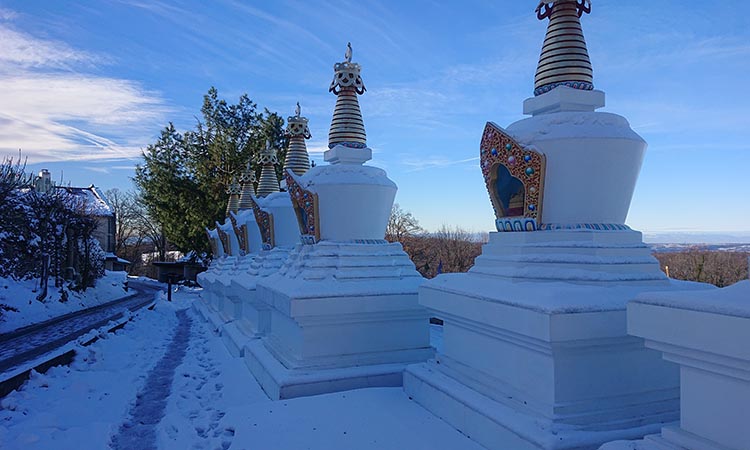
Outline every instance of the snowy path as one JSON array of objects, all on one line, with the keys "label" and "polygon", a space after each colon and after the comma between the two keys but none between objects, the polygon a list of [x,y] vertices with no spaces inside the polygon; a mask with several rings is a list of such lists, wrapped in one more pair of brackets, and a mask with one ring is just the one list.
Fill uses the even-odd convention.
[{"label": "snowy path", "polygon": [[159,448],[172,449],[218,449],[239,448],[232,445],[236,431],[235,426],[224,420],[227,409],[236,406],[252,404],[267,404],[271,403],[257,383],[255,383],[241,359],[231,357],[221,341],[210,329],[208,325],[190,308],[189,313],[193,318],[193,332],[187,354],[175,377],[172,394],[169,398],[165,418],[159,426]]},{"label": "snowy path", "polygon": [[54,320],[48,325],[40,328],[36,327],[24,333],[13,333],[4,338],[0,336],[0,373],[38,357],[77,338],[92,329],[103,325],[126,310],[135,310],[153,301],[154,292],[158,291],[158,288],[144,286],[136,296],[104,306],[82,311],[72,314],[64,320]]},{"label": "snowy path", "polygon": [[178,320],[176,332],[169,345],[165,354],[150,373],[146,380],[144,388],[138,395],[134,408],[130,411],[130,416],[120,428],[119,433],[113,437],[111,447],[116,450],[123,449],[156,449],[156,440],[155,427],[161,420],[164,414],[167,397],[171,389],[176,367],[181,364],[186,352],[190,336],[191,320],[184,309],[176,313]]},{"label": "snowy path", "polygon": [[78,348],[79,354],[70,367],[55,367],[43,375],[35,374],[19,392],[13,392],[0,401],[0,446],[4,449],[56,449],[99,450],[108,448],[242,450],[341,450],[345,449],[372,450],[390,449],[433,450],[447,449],[482,450],[478,445],[409,399],[400,388],[374,388],[280,401],[270,401],[250,374],[242,359],[231,356],[218,336],[189,307],[200,291],[182,290],[175,295],[173,304],[161,300],[153,311],[141,310],[132,321],[114,334],[105,333],[91,346]]},{"label": "snowy path", "polygon": [[136,402],[137,394],[144,389],[147,376],[164,356],[178,326],[178,321],[174,306],[165,302],[159,302],[154,310],[141,309],[135,318],[114,334],[102,333],[99,340],[87,347],[77,346],[76,357],[71,365],[54,367],[44,374],[33,372],[30,380],[17,391],[0,400],[0,447],[4,449],[59,449],[100,450],[108,448],[113,436],[128,417]]}]

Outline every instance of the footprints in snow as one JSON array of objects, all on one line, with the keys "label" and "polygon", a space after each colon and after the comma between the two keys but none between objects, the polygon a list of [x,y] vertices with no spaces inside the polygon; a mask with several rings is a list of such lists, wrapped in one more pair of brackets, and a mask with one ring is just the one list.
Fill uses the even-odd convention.
[{"label": "footprints in snow", "polygon": [[[192,340],[185,359],[185,363],[187,368],[180,378],[178,389],[180,393],[177,403],[180,411],[184,411],[184,417],[191,425],[196,435],[203,442],[196,442],[193,448],[220,448],[225,450],[230,448],[235,434],[235,429],[230,426],[221,427],[220,422],[226,413],[216,409],[215,405],[219,404],[223,396],[224,384],[216,379],[221,373],[216,367],[217,363],[211,355],[208,339],[205,337],[208,332],[201,320],[196,320],[192,332]],[[168,436],[171,431],[167,430]]]}]

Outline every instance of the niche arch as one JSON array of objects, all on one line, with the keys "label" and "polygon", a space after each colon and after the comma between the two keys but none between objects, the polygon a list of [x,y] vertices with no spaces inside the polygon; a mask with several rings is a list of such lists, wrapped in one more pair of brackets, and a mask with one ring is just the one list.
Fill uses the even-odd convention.
[{"label": "niche arch", "polygon": [[501,128],[492,122],[487,122],[480,146],[480,163],[486,186],[496,217],[496,227],[498,231],[537,231],[541,225],[545,167],[546,159],[544,154],[531,148],[524,148]]}]

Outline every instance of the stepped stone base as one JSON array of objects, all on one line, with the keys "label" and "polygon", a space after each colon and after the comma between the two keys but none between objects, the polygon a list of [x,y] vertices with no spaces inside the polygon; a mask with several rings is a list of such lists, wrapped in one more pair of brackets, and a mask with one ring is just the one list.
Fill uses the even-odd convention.
[{"label": "stepped stone base", "polygon": [[693,285],[668,281],[636,231],[542,231],[528,233],[492,233],[474,267],[466,274],[444,274],[422,284],[418,299],[434,316],[443,319],[443,349],[432,361],[407,368],[403,390],[417,402],[490,449],[551,449],[594,448],[616,439],[642,437],[679,418],[679,373],[676,367],[662,360],[656,351],[644,347],[642,339],[627,335],[626,303],[644,291],[668,291]]},{"label": "stepped stone base", "polygon": [[272,325],[263,339],[250,342],[245,348],[244,357],[249,368],[271,399],[285,398],[373,386],[396,386],[401,384],[401,372],[406,364],[423,361],[432,356],[433,352],[429,344],[429,323],[427,311],[417,303],[417,288],[423,281],[399,244],[322,241],[318,244],[301,246],[292,252],[279,273],[257,281],[256,300],[267,305]]}]

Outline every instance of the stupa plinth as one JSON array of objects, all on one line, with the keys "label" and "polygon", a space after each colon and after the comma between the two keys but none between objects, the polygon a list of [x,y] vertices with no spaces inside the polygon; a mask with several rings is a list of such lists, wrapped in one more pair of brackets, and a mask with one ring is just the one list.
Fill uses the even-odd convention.
[{"label": "stupa plinth", "polygon": [[593,448],[615,438],[643,436],[678,416],[679,379],[677,370],[644,346],[642,339],[626,334],[626,304],[641,292],[702,288],[667,279],[639,233],[624,224],[646,145],[621,116],[595,111],[604,104],[604,93],[594,90],[591,68],[578,17],[591,9],[588,0],[559,0],[541,3],[536,14],[550,20],[535,82],[535,98],[525,101],[524,112],[533,115],[504,129],[489,121],[480,142],[480,164],[496,219],[496,229],[467,274],[443,274],[421,285],[419,302],[444,321],[443,350],[429,362],[408,367],[404,376],[404,390],[416,401],[489,449],[540,449]]},{"label": "stupa plinth", "polygon": [[385,229],[397,188],[381,169],[364,165],[373,152],[366,146],[365,132],[357,96],[365,92],[358,64],[351,62],[351,47],[348,47],[345,61],[334,66],[335,77],[330,89],[337,97],[325,160],[331,164],[316,166],[300,177],[287,169],[286,179],[304,244],[293,249],[279,272],[257,282],[257,297],[269,307],[271,327],[262,339],[253,341],[245,347],[245,362],[271,399],[288,398],[364,387],[401,385],[403,368],[409,363],[426,360],[431,354],[427,313],[417,302],[417,290],[423,279],[398,243],[389,243],[384,240]]},{"label": "stupa plinth", "polygon": [[680,421],[665,425],[659,434],[651,435],[637,442],[613,442],[602,447],[602,450],[685,450],[689,449],[704,450],[743,449],[750,448],[750,429],[747,425],[750,400],[750,286],[749,279],[724,288],[697,292],[644,293],[628,304],[628,333],[644,338],[646,346],[660,352],[665,360],[680,368]]}]

